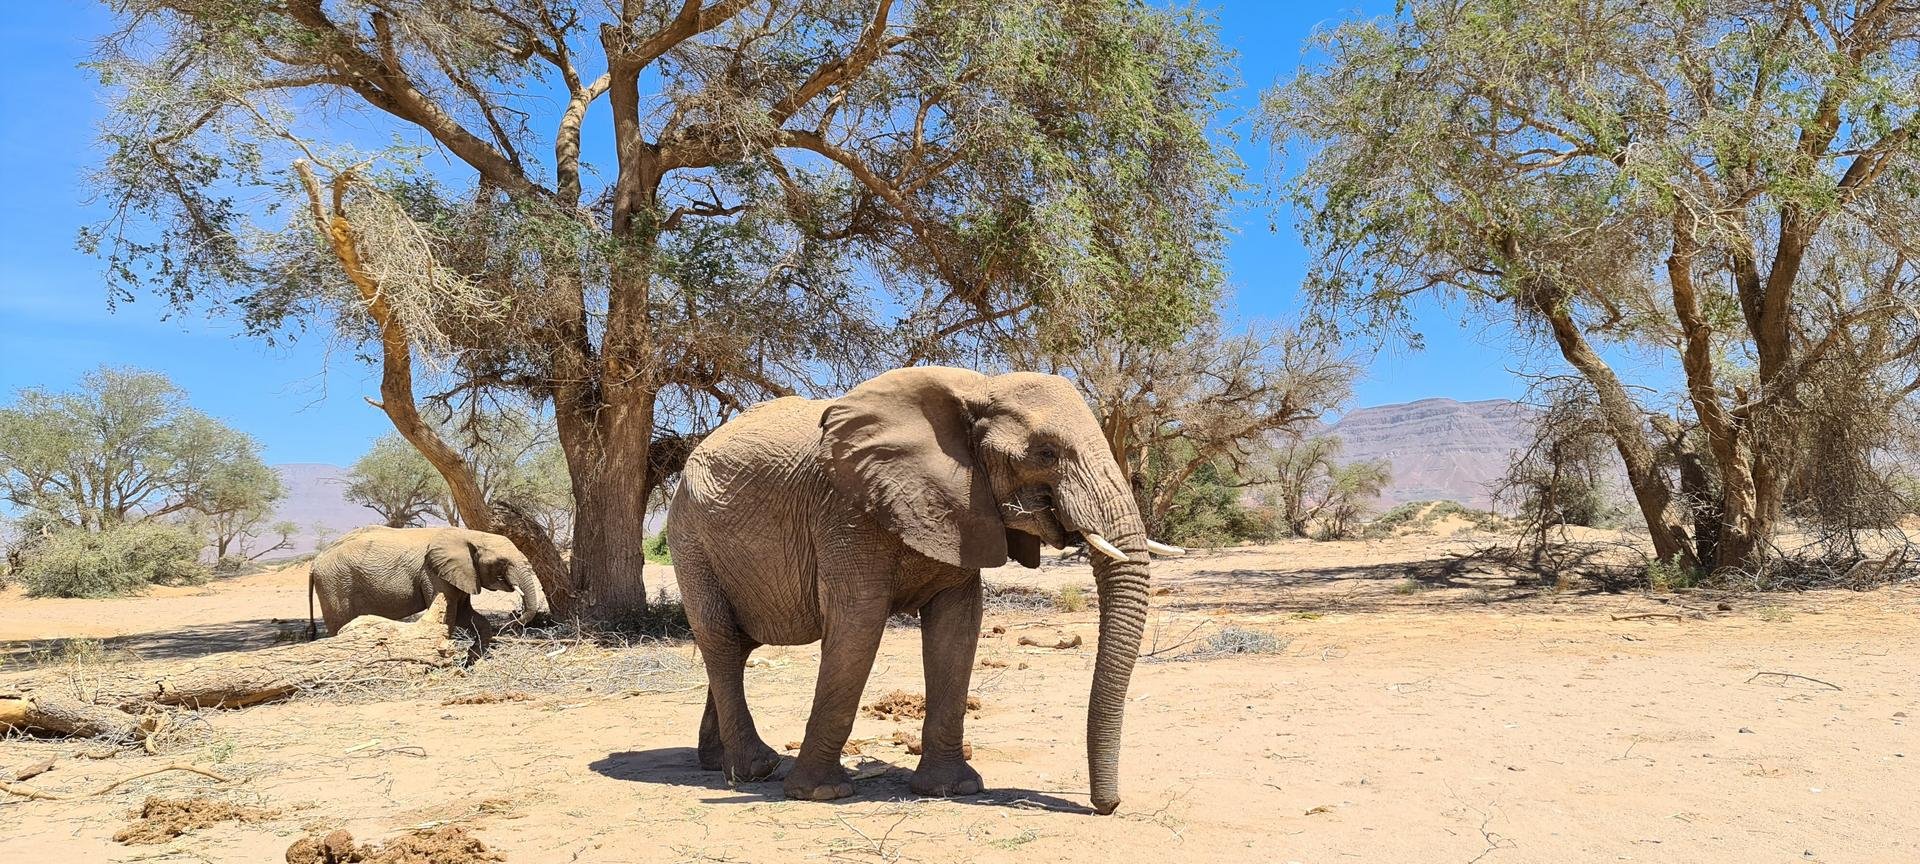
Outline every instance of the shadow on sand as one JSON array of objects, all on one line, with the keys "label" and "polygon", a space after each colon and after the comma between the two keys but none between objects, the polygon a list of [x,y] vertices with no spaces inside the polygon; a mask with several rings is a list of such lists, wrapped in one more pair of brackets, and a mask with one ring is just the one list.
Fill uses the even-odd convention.
[{"label": "shadow on sand", "polygon": [[163,660],[193,658],[219,653],[254,650],[307,639],[307,624],[305,619],[260,618],[235,621],[207,623],[109,638],[104,640],[57,638],[9,641],[0,641],[0,657],[29,665],[45,662],[59,662],[72,654],[81,643],[96,643],[105,651],[128,654],[141,659]]},{"label": "shadow on sand", "polygon": [[[728,794],[701,798],[703,804],[743,804],[785,800],[778,777],[760,782],[730,784],[719,772],[702,770],[698,765],[695,747],[668,747],[648,750],[615,752],[589,765],[597,774],[618,780],[704,789]],[[1014,788],[994,788],[976,795],[944,799],[961,804],[1005,807],[1091,815],[1090,807],[1042,791]],[[923,800],[907,787],[911,769],[889,764],[884,774],[855,782],[855,795],[832,803],[901,800]],[[792,758],[784,758],[779,777],[792,767]]]}]

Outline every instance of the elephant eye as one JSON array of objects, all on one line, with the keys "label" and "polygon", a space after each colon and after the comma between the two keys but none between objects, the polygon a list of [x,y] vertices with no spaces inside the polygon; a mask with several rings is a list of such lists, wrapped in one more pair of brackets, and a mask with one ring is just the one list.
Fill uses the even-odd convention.
[{"label": "elephant eye", "polygon": [[1042,444],[1035,447],[1031,452],[1032,459],[1044,464],[1053,464],[1059,460],[1059,450],[1051,444]]}]

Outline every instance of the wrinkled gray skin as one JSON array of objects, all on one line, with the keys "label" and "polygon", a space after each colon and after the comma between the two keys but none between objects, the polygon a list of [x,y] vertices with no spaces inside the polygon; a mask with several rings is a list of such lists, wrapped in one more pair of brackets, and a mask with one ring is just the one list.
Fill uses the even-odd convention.
[{"label": "wrinkled gray skin", "polygon": [[[310,568],[310,586],[330,633],[336,633],[356,616],[371,615],[400,620],[424,610],[439,592],[448,596],[447,617],[450,630],[468,630],[474,634],[476,655],[486,649],[493,631],[485,616],[473,610],[470,597],[482,590],[520,591],[523,624],[548,614],[548,601],[528,561],[509,540],[499,535],[452,527],[394,528],[375,526],[352,531],[316,557]],[[310,635],[318,635],[310,623]]]},{"label": "wrinkled gray skin", "polygon": [[1123,708],[1147,610],[1148,550],[1138,507],[1090,411],[1071,383],[1057,376],[1021,372],[992,377],[968,370],[928,367],[885,372],[833,402],[787,397],[753,407],[714,432],[690,456],[666,526],[677,577],[708,675],[710,689],[698,739],[701,766],[743,781],[771,777],[780,760],[758,735],[743,694],[743,666],[754,647],[823,641],[821,668],[802,750],[784,782],[788,796],[826,801],[853,793],[839,760],[890,613],[920,612],[927,705],[923,755],[909,785],[922,796],[980,792],[982,777],[961,758],[966,697],[981,621],[981,569],[1014,560],[1037,567],[1042,540],[1057,547],[1081,541],[1081,532],[1102,534],[1129,557],[1125,562],[1092,555],[1100,600],[1100,630],[1088,715],[1088,750],[1093,806],[1104,815],[1119,805],[1117,767]]}]

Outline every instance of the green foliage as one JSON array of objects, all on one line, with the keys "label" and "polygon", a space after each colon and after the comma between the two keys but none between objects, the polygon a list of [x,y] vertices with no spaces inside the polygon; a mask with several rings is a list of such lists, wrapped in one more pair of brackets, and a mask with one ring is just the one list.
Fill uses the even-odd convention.
[{"label": "green foliage", "polygon": [[211,576],[208,570],[197,561],[203,539],[183,526],[153,521],[115,525],[98,532],[66,527],[43,540],[24,558],[20,578],[30,596],[93,598],[139,593],[151,584],[199,584]]},{"label": "green foliage", "polygon": [[[1243,500],[1245,482],[1224,459],[1213,459],[1200,464],[1173,493],[1172,500],[1158,529],[1158,536],[1177,545],[1219,546],[1272,540],[1275,535],[1273,515],[1263,508],[1248,507]],[[1168,464],[1180,465],[1190,458],[1191,445],[1180,438],[1165,444],[1164,450],[1149,455],[1148,471],[1153,472]]]},{"label": "green foliage", "polygon": [[[313,242],[296,192],[292,231],[278,232],[235,201],[285,197],[294,185],[288,166],[309,154],[287,134],[327,136],[309,148],[342,166],[368,156],[344,145],[352,139],[450,140],[458,170],[432,180],[406,170],[418,148],[392,147],[390,175],[363,177],[422,226],[451,272],[574,271],[577,281],[487,279],[476,307],[434,309],[449,321],[514,300],[478,340],[452,326],[440,331],[518,371],[573,348],[534,326],[546,301],[587,301],[598,316],[624,291],[649,290],[654,327],[704,339],[702,354],[766,353],[772,363],[738,365],[765,374],[803,355],[830,361],[870,357],[881,342],[944,353],[955,348],[933,332],[954,318],[1031,304],[1054,315],[988,317],[1071,341],[1090,315],[1133,340],[1169,342],[1207,312],[1220,284],[1225,205],[1235,188],[1238,160],[1211,133],[1234,77],[1212,22],[1201,12],[1122,0],[947,0],[891,6],[884,47],[854,63],[871,9],[784,0],[732,11],[693,35],[656,34],[668,57],[625,72],[644,105],[632,133],[670,157],[654,211],[620,220],[576,218],[578,204],[614,195],[554,182],[554,174],[627,176],[547,161],[572,138],[553,129],[552,84],[590,70],[619,66],[595,55],[603,26],[650,44],[663,19],[582,2],[490,7],[487,14],[459,4],[397,4],[372,15],[338,8],[322,23],[263,4],[191,5],[131,0],[114,6],[124,28],[103,39],[90,65],[111,95],[97,180],[115,216],[83,233],[81,244],[104,257],[117,298],[147,284],[181,306],[215,297],[241,312],[256,334],[287,333],[334,310],[355,339],[372,335],[356,302]],[[365,76],[368,63],[425,87],[431,111],[389,113],[386,96],[335,87],[331,76]],[[512,136],[474,135],[478,117],[525,119]],[[588,113],[589,135],[607,134],[608,111]],[[915,308],[888,322],[880,299]],[[570,45],[578,54],[524,50],[529,44]],[[645,280],[622,280],[613,262],[645,272]],[[729,56],[724,76],[696,57]],[[965,328],[989,347],[997,330]],[[316,116],[352,118],[332,130]]]},{"label": "green foliage", "polygon": [[1471,523],[1474,528],[1485,531],[1499,531],[1507,527],[1507,521],[1497,513],[1470,508],[1458,502],[1449,500],[1424,500],[1400,504],[1367,523],[1363,535],[1369,538],[1384,538],[1404,530],[1426,530],[1447,517],[1460,517]]},{"label": "green foliage", "polygon": [[1348,538],[1391,480],[1390,463],[1383,460],[1341,463],[1338,459],[1342,444],[1336,436],[1320,435],[1303,438],[1292,438],[1275,452],[1272,463],[1272,479],[1267,485],[1267,499],[1273,502],[1281,527],[1293,535],[1327,540]]},{"label": "green foliage", "polygon": [[1663,561],[1658,559],[1651,560],[1644,568],[1643,575],[1649,587],[1655,591],[1668,591],[1691,588],[1700,584],[1703,574],[1697,569],[1686,565],[1676,554],[1672,560]]},{"label": "green foliage", "polygon": [[13,405],[0,409],[0,497],[26,512],[41,514],[61,524],[91,529],[182,513],[242,522],[258,522],[283,493],[276,475],[261,461],[256,441],[187,406],[185,395],[162,374],[102,366],[82,377],[78,390],[59,394],[33,387],[19,392]]},{"label": "green foliage", "polygon": [[416,448],[398,433],[390,432],[377,439],[372,448],[350,467],[342,496],[377,512],[389,527],[406,527],[420,524],[422,517],[437,513],[445,522],[452,510],[446,485],[437,471]]},{"label": "green foliage", "polygon": [[[564,536],[571,524],[574,498],[564,456],[556,442],[552,419],[513,405],[488,407],[472,405],[460,413],[431,410],[425,412],[444,441],[464,455],[486,500],[511,500],[554,536]],[[407,440],[394,431],[377,438],[372,448],[350,467],[344,497],[375,510],[392,528],[420,524],[427,516],[451,523],[455,514],[448,487],[438,470]]]},{"label": "green foliage", "polygon": [[[1304,286],[1318,312],[1377,336],[1407,336],[1414,306],[1440,294],[1495,327],[1517,319],[1528,335],[1554,346],[1595,395],[1607,436],[1641,486],[1636,496],[1655,544],[1708,563],[1752,569],[1770,556],[1787,488],[1832,431],[1861,429],[1860,418],[1910,401],[1914,346],[1893,347],[1870,333],[1911,332],[1920,322],[1911,298],[1916,271],[1907,238],[1920,197],[1920,97],[1911,74],[1920,51],[1920,10],[1908,4],[1727,3],[1674,0],[1406,0],[1385,16],[1350,21],[1319,32],[1297,77],[1263,96],[1263,130],[1301,164],[1283,189],[1313,262]],[[1648,417],[1668,417],[1678,405],[1677,426],[1700,430],[1699,475],[1716,478],[1711,490],[1682,488],[1686,477],[1648,441]],[[1811,458],[1842,469],[1823,492],[1861,486],[1866,458],[1889,443],[1883,436]],[[1634,366],[1681,372],[1627,381],[1607,363],[1607,347],[1625,344],[1661,355]],[[1821,424],[1812,417],[1822,403],[1863,391],[1876,397]],[[1679,530],[1666,500],[1688,500],[1695,521],[1726,526],[1725,532]],[[1885,515],[1853,512],[1841,496],[1814,494],[1812,504],[1838,500],[1850,530]],[[1572,490],[1583,501],[1546,519],[1585,520],[1595,515],[1586,491]],[[1558,502],[1536,499],[1536,509],[1561,510]]]},{"label": "green foliage", "polygon": [[672,565],[672,559],[668,544],[667,534],[663,532],[647,538],[643,545],[643,553],[647,562],[667,565]]}]

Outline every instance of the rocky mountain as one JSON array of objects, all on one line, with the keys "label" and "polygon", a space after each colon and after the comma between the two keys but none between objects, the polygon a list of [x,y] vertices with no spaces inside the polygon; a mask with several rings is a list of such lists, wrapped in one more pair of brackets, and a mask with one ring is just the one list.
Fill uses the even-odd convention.
[{"label": "rocky mountain", "polygon": [[1451,499],[1476,508],[1491,509],[1493,488],[1505,472],[1513,455],[1528,445],[1533,412],[1527,406],[1507,400],[1460,401],[1434,397],[1409,403],[1360,408],[1348,413],[1326,430],[1342,438],[1344,461],[1383,459],[1391,463],[1392,481],[1378,503],[1383,508],[1416,500]]}]

